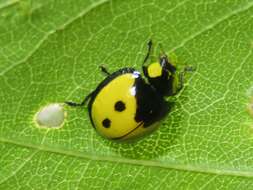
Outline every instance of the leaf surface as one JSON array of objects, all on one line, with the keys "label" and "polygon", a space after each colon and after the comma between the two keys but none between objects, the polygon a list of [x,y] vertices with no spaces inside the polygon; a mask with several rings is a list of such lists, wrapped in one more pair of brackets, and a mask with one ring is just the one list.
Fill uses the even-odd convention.
[{"label": "leaf surface", "polygon": [[[253,189],[253,159],[252,118],[247,112],[247,106],[252,95],[253,77],[253,2],[244,0],[218,1],[198,1],[134,0],[88,1],[84,0],[68,1],[25,1],[14,0],[0,2],[0,159],[1,166],[0,179],[0,189],[164,189],[226,189]],[[162,44],[164,51],[168,53],[172,60],[178,63],[179,68],[188,65],[195,67],[197,71],[187,74],[185,87],[175,99],[175,104],[171,112],[162,123],[159,129],[149,136],[135,143],[114,143],[100,137],[91,126],[86,109],[67,108],[67,117],[63,127],[58,129],[39,129],[34,122],[34,116],[44,105],[69,100],[80,102],[104,77],[97,66],[104,64],[111,72],[126,66],[141,70],[141,65],[147,49],[146,44],[151,37],[156,44],[155,55],[159,55],[160,50],[157,44]]]}]

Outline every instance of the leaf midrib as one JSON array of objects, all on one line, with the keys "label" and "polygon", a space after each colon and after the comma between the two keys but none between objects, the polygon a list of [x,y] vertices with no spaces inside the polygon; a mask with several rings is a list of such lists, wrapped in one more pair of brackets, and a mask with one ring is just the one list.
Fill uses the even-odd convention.
[{"label": "leaf midrib", "polygon": [[150,167],[154,167],[166,169],[172,169],[182,171],[199,173],[217,175],[230,176],[241,177],[252,178],[253,176],[253,171],[241,170],[240,171],[235,169],[227,168],[218,168],[220,169],[215,168],[207,167],[199,165],[182,164],[178,164],[162,162],[158,160],[139,160],[121,157],[117,157],[103,156],[87,154],[83,152],[78,152],[67,150],[59,149],[61,150],[54,149],[50,147],[43,145],[36,145],[14,141],[9,139],[0,137],[0,141],[1,143],[10,144],[25,148],[33,149],[37,152],[36,153],[40,151],[45,152],[56,154],[58,154],[70,157],[95,161],[100,161],[125,164],[145,166]]}]

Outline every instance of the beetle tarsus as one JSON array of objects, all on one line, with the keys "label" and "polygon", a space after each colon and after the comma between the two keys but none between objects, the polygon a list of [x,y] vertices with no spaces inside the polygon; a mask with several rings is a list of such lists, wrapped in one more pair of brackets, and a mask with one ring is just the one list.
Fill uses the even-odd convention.
[{"label": "beetle tarsus", "polygon": [[109,76],[110,75],[112,74],[109,72],[108,71],[103,65],[100,65],[99,67],[103,73],[104,73]]}]

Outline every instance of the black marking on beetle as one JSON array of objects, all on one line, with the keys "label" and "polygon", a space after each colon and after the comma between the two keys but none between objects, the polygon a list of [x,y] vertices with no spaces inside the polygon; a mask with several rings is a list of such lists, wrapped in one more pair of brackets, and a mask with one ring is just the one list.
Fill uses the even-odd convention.
[{"label": "black marking on beetle", "polygon": [[136,122],[144,122],[144,128],[150,126],[157,121],[158,121],[165,117],[169,111],[170,107],[170,105],[163,97],[163,95],[158,92],[148,84],[140,77],[135,79],[135,85],[137,90],[136,97],[137,108],[135,118],[134,118]]},{"label": "black marking on beetle", "polygon": [[125,110],[126,108],[126,107],[125,103],[121,101],[117,101],[114,106],[115,111],[121,112]]},{"label": "black marking on beetle", "polygon": [[107,118],[102,121],[102,125],[106,128],[109,128],[111,124],[111,121]]}]

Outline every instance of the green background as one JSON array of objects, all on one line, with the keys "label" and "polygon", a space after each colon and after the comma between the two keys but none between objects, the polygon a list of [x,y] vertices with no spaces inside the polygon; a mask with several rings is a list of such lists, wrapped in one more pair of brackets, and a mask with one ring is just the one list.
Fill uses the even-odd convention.
[{"label": "green background", "polygon": [[[247,110],[253,90],[253,1],[240,0],[208,1],[200,0],[193,1],[187,0],[126,0],[97,1],[79,0],[72,1],[62,0],[29,1],[13,0],[1,0],[0,5],[0,182],[0,189],[164,189],[253,189],[253,121]],[[100,137],[94,130],[89,121],[87,109],[67,109],[67,116],[64,126],[59,129],[40,129],[36,127],[33,120],[36,113],[40,108],[50,103],[61,102],[68,100],[80,101],[104,78],[97,65],[105,64],[111,72],[125,66],[134,67],[139,70],[147,49],[146,44],[151,37],[156,44],[161,43],[165,51],[181,66],[190,65],[196,68],[195,72],[187,74],[185,89],[175,98],[175,106],[157,131],[136,143],[114,143]],[[159,48],[154,52],[159,53]]]}]

